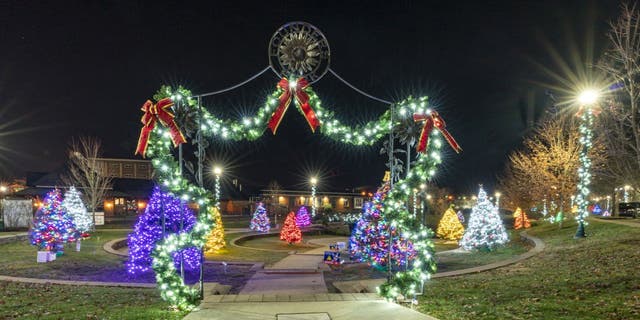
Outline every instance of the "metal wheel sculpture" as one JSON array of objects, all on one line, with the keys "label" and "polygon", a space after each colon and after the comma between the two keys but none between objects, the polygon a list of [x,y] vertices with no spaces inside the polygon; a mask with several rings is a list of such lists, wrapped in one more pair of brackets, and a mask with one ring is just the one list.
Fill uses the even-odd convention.
[{"label": "metal wheel sculpture", "polygon": [[277,74],[281,77],[287,77],[292,76],[299,77],[303,77],[312,83],[318,80],[328,71],[330,60],[330,48],[327,40],[320,30],[311,24],[304,22],[291,22],[282,26],[275,32],[270,41],[268,53],[270,65]]}]

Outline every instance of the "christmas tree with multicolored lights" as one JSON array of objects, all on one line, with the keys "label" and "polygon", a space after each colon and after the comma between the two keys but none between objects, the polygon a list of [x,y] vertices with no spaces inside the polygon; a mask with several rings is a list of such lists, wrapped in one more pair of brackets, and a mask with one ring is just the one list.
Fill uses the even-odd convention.
[{"label": "christmas tree with multicolored lights", "polygon": [[[349,249],[352,260],[370,262],[373,266],[387,268],[389,259],[391,258],[391,265],[393,269],[403,266],[414,257],[416,253],[412,243],[398,234],[395,228],[389,229],[389,225],[381,215],[382,202],[386,196],[390,188],[387,182],[375,193],[371,202],[365,202],[363,205],[363,211],[362,215],[354,227],[349,242]],[[389,256],[389,237],[393,237],[392,244],[391,256]]]},{"label": "christmas tree with multicolored lights", "polygon": [[486,191],[480,186],[477,203],[472,209],[467,228],[460,243],[461,247],[466,250],[481,249],[491,250],[508,242],[509,238],[502,221],[499,215],[498,210],[487,197]]},{"label": "christmas tree with multicolored lights", "polygon": [[265,209],[264,205],[261,201],[257,206],[250,223],[250,230],[261,232],[269,232],[270,228],[270,222],[267,214],[267,210]]},{"label": "christmas tree with multicolored lights", "polygon": [[[184,233],[189,232],[196,222],[195,216],[185,203],[178,198],[162,191],[159,187],[155,187],[144,213],[138,219],[134,227],[134,231],[128,235],[128,259],[125,263],[127,269],[130,274],[136,274],[145,272],[151,269],[152,261],[151,252],[154,250],[156,243],[170,234]],[[176,268],[179,268],[181,259],[183,261],[183,265],[186,270],[194,270],[199,268],[201,259],[201,250],[195,247],[191,247],[174,253],[173,257]]]},{"label": "christmas tree with multicolored lights", "polygon": [[457,213],[450,207],[445,212],[438,225],[436,233],[439,238],[447,240],[460,240],[464,233],[464,228],[458,217]]},{"label": "christmas tree with multicolored lights", "polygon": [[308,211],[306,207],[305,206],[301,206],[298,210],[296,216],[296,223],[298,227],[306,227],[310,225],[311,225],[311,219]]},{"label": "christmas tree with multicolored lights", "polygon": [[209,209],[209,214],[213,215],[215,224],[210,233],[207,239],[205,246],[205,252],[208,254],[214,254],[227,245],[224,238],[224,228],[220,213],[217,207],[211,206]]},{"label": "christmas tree with multicolored lights", "polygon": [[31,244],[38,247],[39,251],[60,252],[64,251],[64,244],[68,242],[72,242],[76,240],[78,234],[72,217],[66,211],[62,203],[62,197],[59,189],[54,189],[47,194],[40,209],[36,212],[32,227],[29,233],[29,237]]},{"label": "christmas tree with multicolored lights", "polygon": [[76,188],[72,186],[65,194],[62,204],[73,220],[77,230],[79,234],[83,237],[88,237],[90,232],[94,226],[93,217],[88,212],[81,198],[81,194]]},{"label": "christmas tree with multicolored lights", "polygon": [[514,219],[514,229],[529,228],[531,227],[531,223],[528,217],[525,212],[518,207],[514,213],[513,215]]},{"label": "christmas tree with multicolored lights", "polygon": [[285,241],[290,244],[297,243],[301,242],[302,238],[302,234],[300,229],[296,223],[296,215],[292,210],[287,216],[282,227],[280,235],[280,239]]}]

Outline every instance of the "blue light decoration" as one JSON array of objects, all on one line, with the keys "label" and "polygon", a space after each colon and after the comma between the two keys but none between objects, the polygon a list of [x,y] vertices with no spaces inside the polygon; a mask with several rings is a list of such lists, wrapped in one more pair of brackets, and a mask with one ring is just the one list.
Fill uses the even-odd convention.
[{"label": "blue light decoration", "polygon": [[363,212],[361,217],[356,224],[352,232],[349,242],[349,249],[352,260],[368,262],[373,266],[377,268],[387,270],[389,258],[391,259],[391,269],[398,269],[405,266],[415,257],[416,253],[412,242],[399,235],[395,227],[391,227],[391,236],[393,237],[391,257],[389,257],[389,226],[387,222],[381,215],[381,208],[383,200],[389,190],[388,184],[384,184],[375,194],[371,202],[365,202],[363,205]]},{"label": "blue light decoration", "polygon": [[301,227],[306,227],[311,225],[311,219],[308,211],[305,206],[302,206],[298,209],[295,220],[297,226],[303,228]]},{"label": "blue light decoration", "polygon": [[251,220],[250,225],[250,230],[254,231],[263,232],[269,232],[270,228],[270,222],[267,214],[267,210],[265,208],[263,203],[259,202]]},{"label": "blue light decoration", "polygon": [[595,204],[592,209],[592,211],[591,209],[592,214],[596,215],[600,215],[602,214],[602,210],[600,206],[597,204]]},{"label": "blue light decoration", "polygon": [[[188,233],[194,225],[196,220],[194,213],[189,209],[187,205],[178,198],[173,196],[168,193],[162,192],[160,188],[156,186],[153,191],[145,212],[138,219],[134,227],[134,231],[128,237],[129,258],[125,264],[128,272],[133,275],[149,271],[152,265],[152,259],[151,254],[157,242],[171,234]],[[201,259],[201,251],[195,247],[191,247],[173,253],[173,259],[177,269],[179,267],[181,252],[185,270],[195,270],[199,268]],[[164,231],[163,228],[163,218],[164,220]],[[182,232],[180,232],[181,228],[182,221]]]},{"label": "blue light decoration", "polygon": [[62,196],[58,188],[47,193],[40,209],[36,212],[32,227],[29,233],[30,243],[38,248],[39,251],[59,252],[61,254],[64,249],[64,243],[76,241],[77,231],[73,219],[65,210],[62,204]]}]

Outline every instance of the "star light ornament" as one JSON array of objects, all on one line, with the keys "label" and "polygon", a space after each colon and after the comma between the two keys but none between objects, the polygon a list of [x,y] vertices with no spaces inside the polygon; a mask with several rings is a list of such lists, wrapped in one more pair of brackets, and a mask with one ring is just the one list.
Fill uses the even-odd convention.
[{"label": "star light ornament", "polygon": [[481,186],[477,198],[477,203],[473,208],[469,220],[468,226],[460,242],[460,246],[466,250],[477,250],[481,249],[492,250],[508,242],[509,238],[502,221],[499,215],[498,210],[487,197],[486,193]]}]

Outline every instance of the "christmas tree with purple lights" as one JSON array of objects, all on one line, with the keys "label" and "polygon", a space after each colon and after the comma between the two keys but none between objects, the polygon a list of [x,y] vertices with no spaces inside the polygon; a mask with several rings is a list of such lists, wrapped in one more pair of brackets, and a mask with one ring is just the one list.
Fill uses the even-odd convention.
[{"label": "christmas tree with purple lights", "polygon": [[250,223],[250,230],[261,232],[269,232],[270,228],[270,224],[267,212],[262,202],[259,202]]},{"label": "christmas tree with purple lights", "polygon": [[29,236],[31,244],[37,246],[40,251],[62,252],[64,243],[76,241],[77,231],[72,217],[67,213],[62,204],[62,196],[59,190],[55,189],[46,194],[42,207],[37,211],[33,222],[33,226],[29,232]]},{"label": "christmas tree with purple lights", "polygon": [[310,225],[311,225],[311,220],[308,211],[305,206],[302,206],[298,209],[295,220],[297,226],[300,227],[306,227]]},{"label": "christmas tree with purple lights", "polygon": [[[382,202],[389,190],[389,185],[385,184],[375,194],[372,202],[367,202],[363,204],[363,214],[356,224],[352,232],[349,242],[349,249],[352,260],[363,261],[370,262],[374,266],[386,268],[388,264],[389,258],[391,258],[391,266],[395,269],[403,266],[415,256],[416,252],[411,242],[405,239],[398,234],[396,228],[389,229],[388,223],[381,215]],[[391,257],[389,257],[389,237],[393,237],[392,244]]]},{"label": "christmas tree with purple lights", "polygon": [[[196,222],[195,214],[188,208],[187,204],[183,202],[178,198],[161,191],[159,187],[155,187],[152,194],[145,211],[138,219],[134,227],[134,231],[128,237],[128,242],[129,256],[125,266],[130,274],[137,274],[151,270],[152,260],[151,253],[155,247],[156,243],[168,235],[183,232],[189,232]],[[174,253],[174,263],[178,269],[182,257],[185,270],[194,270],[200,267],[201,255],[201,251],[195,247],[191,247]],[[164,221],[164,233],[163,230],[163,219]]]}]

